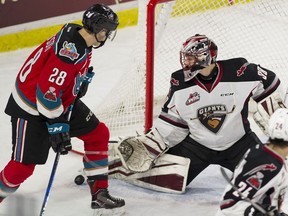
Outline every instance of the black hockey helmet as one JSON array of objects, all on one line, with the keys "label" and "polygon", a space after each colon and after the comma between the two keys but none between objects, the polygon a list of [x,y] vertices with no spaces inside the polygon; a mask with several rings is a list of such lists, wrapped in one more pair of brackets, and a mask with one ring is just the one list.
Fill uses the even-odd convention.
[{"label": "black hockey helmet", "polygon": [[113,10],[109,7],[103,4],[95,4],[87,9],[84,13],[83,16],[82,23],[85,29],[95,34],[99,33],[101,30],[106,29],[108,30],[109,35],[114,31],[116,30],[119,24],[117,14],[113,12]]}]

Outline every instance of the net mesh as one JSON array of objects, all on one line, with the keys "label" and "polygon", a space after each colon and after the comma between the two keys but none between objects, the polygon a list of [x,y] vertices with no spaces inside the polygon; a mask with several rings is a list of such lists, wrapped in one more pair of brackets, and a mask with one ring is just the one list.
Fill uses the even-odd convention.
[{"label": "net mesh", "polygon": [[[250,62],[256,63],[273,71],[278,75],[284,84],[287,83],[288,77],[286,71],[288,65],[287,58],[288,45],[285,40],[288,34],[288,0],[282,0],[176,0],[158,4],[155,11],[156,19],[155,24],[155,48],[154,57],[155,61],[154,72],[154,118],[158,115],[169,89],[169,82],[171,73],[180,69],[179,54],[180,48],[183,42],[189,37],[198,33],[207,35],[218,45],[218,60],[239,57],[244,57]],[[145,111],[145,91],[146,85],[145,81],[146,73],[145,69],[146,53],[146,40],[147,0],[139,1],[138,31],[135,43],[136,47],[131,55],[131,59],[127,63],[127,70],[122,76],[119,82],[106,98],[104,103],[94,111],[99,119],[105,122],[110,129],[112,137],[118,137],[130,135],[137,131],[142,133],[144,129]]]}]

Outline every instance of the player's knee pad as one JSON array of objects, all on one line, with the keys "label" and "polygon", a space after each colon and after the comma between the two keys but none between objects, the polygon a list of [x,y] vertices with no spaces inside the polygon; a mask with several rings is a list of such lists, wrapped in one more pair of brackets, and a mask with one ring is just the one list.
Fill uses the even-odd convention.
[{"label": "player's knee pad", "polygon": [[26,164],[11,160],[6,166],[3,170],[1,174],[1,178],[3,178],[4,182],[9,185],[10,184],[15,186],[19,185],[23,182],[29,177],[33,174],[36,164]]}]

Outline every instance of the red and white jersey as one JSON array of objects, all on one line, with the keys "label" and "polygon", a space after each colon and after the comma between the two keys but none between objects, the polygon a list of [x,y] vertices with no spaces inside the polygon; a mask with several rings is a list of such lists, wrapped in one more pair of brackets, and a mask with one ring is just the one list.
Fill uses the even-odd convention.
[{"label": "red and white jersey", "polygon": [[5,112],[10,115],[23,117],[26,115],[39,116],[39,113],[46,117],[51,119],[59,117],[73,102],[79,90],[81,84],[88,69],[91,60],[92,48],[87,46],[85,41],[78,31],[82,28],[80,25],[72,24],[65,24],[57,34],[50,38],[35,49],[24,63],[17,76],[14,89],[7,105]]},{"label": "red and white jersey", "polygon": [[172,73],[170,90],[165,103],[155,125],[165,142],[171,147],[179,143],[188,135],[197,142],[208,148],[215,150],[224,150],[228,148],[241,138],[247,132],[251,130],[248,120],[248,103],[251,96],[257,103],[276,90],[280,84],[280,80],[273,72],[255,64],[247,62],[245,58],[237,58],[215,62],[217,64],[211,73],[215,75],[213,82],[205,80],[199,74],[194,78],[186,80],[182,69]]},{"label": "red and white jersey", "polygon": [[[250,149],[245,155],[244,158],[235,169],[231,182],[238,188],[241,193],[253,201],[261,205],[273,206],[280,211],[283,203],[284,196],[288,189],[288,179],[287,160],[285,160],[278,154],[265,145],[260,144]],[[220,209],[217,214],[217,216],[243,216],[245,211],[251,204],[241,198],[237,192],[229,185],[226,189],[220,205]]]}]

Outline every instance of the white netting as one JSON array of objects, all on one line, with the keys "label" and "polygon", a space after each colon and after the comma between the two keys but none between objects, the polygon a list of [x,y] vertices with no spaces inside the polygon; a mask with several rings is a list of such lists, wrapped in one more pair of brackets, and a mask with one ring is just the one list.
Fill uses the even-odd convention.
[{"label": "white netting", "polygon": [[[248,61],[259,64],[276,72],[285,85],[288,80],[288,76],[286,72],[288,65],[287,59],[288,55],[288,44],[285,42],[288,34],[288,0],[283,0],[177,0],[157,5],[156,12],[155,45],[155,63],[154,92],[156,107],[153,114],[156,116],[160,113],[160,107],[168,92],[170,75],[176,70],[180,69],[179,56],[179,51],[182,43],[189,37],[197,33],[204,34],[211,38],[217,45],[219,50],[218,55],[218,60],[239,57],[245,57]],[[147,4],[148,0],[139,0],[139,9],[137,42],[137,46],[131,56],[131,61],[126,63],[130,68],[123,76],[119,83],[105,99],[105,103],[98,109],[94,110],[98,118],[105,122],[111,130],[112,136],[122,136],[127,135],[129,128],[132,134],[136,131],[142,133],[144,129],[145,97],[145,72],[146,50],[146,18]]]}]

